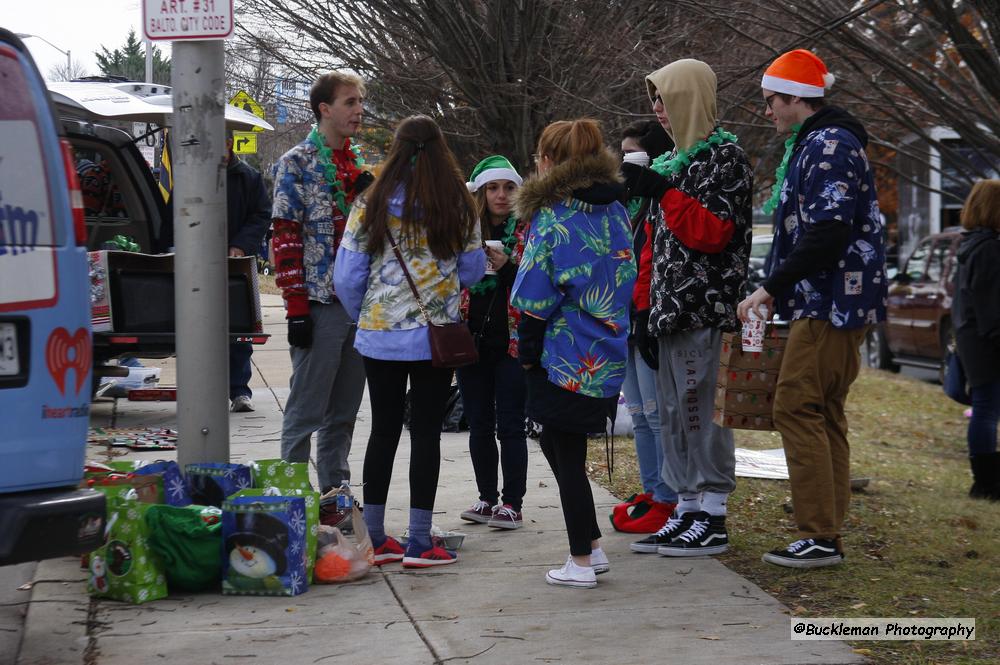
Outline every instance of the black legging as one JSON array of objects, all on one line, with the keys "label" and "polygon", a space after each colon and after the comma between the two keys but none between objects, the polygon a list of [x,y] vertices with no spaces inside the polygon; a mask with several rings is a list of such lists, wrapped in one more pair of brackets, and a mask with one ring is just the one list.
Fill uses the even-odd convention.
[{"label": "black legging", "polygon": [[601,533],[597,523],[593,496],[586,472],[587,434],[566,432],[545,424],[540,437],[540,447],[554,473],[557,482],[572,555],[579,556],[591,555],[591,541],[601,538]]},{"label": "black legging", "polygon": [[435,502],[440,466],[440,444],[441,426],[454,370],[433,367],[429,361],[388,361],[364,357],[372,414],[372,427],[363,465],[363,497],[366,504],[385,505],[395,457],[403,425],[404,405],[408,378],[411,387],[410,458],[409,478],[410,490],[410,507],[432,511]]}]

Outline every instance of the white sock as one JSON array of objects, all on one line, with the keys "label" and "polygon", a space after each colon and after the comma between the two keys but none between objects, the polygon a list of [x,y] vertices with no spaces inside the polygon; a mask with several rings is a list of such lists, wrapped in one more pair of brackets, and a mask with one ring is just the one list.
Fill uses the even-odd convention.
[{"label": "white sock", "polygon": [[698,512],[702,510],[701,501],[701,494],[697,492],[682,492],[678,494],[679,499],[676,508],[677,514],[682,515],[688,512]]},{"label": "white sock", "polygon": [[716,516],[726,516],[727,512],[727,503],[728,493],[705,491],[702,496],[702,501],[703,509],[711,515]]}]

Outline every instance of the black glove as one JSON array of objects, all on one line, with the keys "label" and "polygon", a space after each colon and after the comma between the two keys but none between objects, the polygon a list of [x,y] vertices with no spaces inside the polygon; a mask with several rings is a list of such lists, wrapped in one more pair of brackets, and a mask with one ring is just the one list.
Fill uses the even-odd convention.
[{"label": "black glove", "polygon": [[313,328],[314,324],[310,315],[301,315],[299,316],[293,316],[288,318],[288,341],[291,346],[307,349],[311,347],[313,339]]},{"label": "black glove", "polygon": [[649,310],[645,310],[637,313],[634,319],[634,344],[641,357],[651,369],[658,370],[659,367],[658,356],[659,351],[657,338],[650,335],[648,330],[649,316]]},{"label": "black glove", "polygon": [[543,320],[524,314],[521,318],[518,327],[518,361],[523,366],[540,366],[544,345],[544,340],[547,322]]},{"label": "black glove", "polygon": [[355,180],[354,191],[355,196],[360,195],[374,181],[375,177],[370,171],[362,171]]},{"label": "black glove", "polygon": [[651,169],[627,162],[622,164],[621,169],[625,179],[625,186],[630,197],[649,197],[658,202],[670,187],[668,180]]}]

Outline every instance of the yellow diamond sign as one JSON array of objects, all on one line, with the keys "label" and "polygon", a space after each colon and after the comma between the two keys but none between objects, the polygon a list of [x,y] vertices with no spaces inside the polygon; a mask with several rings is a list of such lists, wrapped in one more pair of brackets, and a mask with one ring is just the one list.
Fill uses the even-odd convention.
[{"label": "yellow diamond sign", "polygon": [[[265,115],[263,107],[247,93],[241,89],[229,100],[229,104],[242,109],[264,119]],[[252,127],[252,132],[263,132],[263,128],[259,126]],[[252,151],[256,153],[256,148]]]}]

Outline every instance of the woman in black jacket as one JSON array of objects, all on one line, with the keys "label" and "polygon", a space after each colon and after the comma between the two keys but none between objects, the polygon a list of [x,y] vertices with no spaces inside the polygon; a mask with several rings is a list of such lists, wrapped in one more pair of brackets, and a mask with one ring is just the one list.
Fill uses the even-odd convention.
[{"label": "woman in black jacket", "polygon": [[1000,289],[996,288],[1000,281],[1000,179],[977,181],[966,201],[960,218],[965,231],[958,252],[959,269],[952,309],[958,352],[971,389],[972,415],[968,426],[967,439],[974,482],[969,492],[970,497],[1000,500],[1000,455],[997,451],[997,428],[1000,417]]},{"label": "woman in black jacket", "polygon": [[[469,288],[463,306],[479,352],[479,362],[458,369],[456,373],[470,430],[469,447],[479,495],[477,501],[460,515],[462,519],[500,529],[516,529],[522,526],[522,503],[525,492],[528,457],[525,426],[525,375],[517,359],[516,337],[510,334],[520,315],[509,307],[510,293],[523,247],[527,224],[511,214],[515,195],[523,180],[505,156],[492,155],[482,160],[474,169],[467,185],[476,203],[483,239],[487,244],[488,272],[484,279]],[[498,461],[503,473],[503,492],[498,491]]]}]

